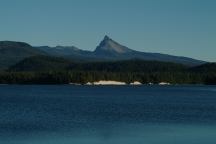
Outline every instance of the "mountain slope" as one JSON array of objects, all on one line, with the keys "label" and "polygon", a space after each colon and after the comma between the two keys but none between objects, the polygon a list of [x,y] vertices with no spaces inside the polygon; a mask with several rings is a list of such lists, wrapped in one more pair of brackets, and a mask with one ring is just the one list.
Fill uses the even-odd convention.
[{"label": "mountain slope", "polygon": [[46,46],[43,46],[39,47],[34,47],[45,52],[51,56],[57,57],[61,57],[75,61],[94,61],[98,59],[94,56],[93,52],[89,51],[82,50],[77,48],[78,47],[72,46],[60,46],[52,47]]},{"label": "mountain slope", "polygon": [[124,54],[126,54],[134,51],[130,49],[124,46],[123,46],[109,38],[108,36],[105,36],[103,41],[101,41],[101,42],[94,52],[96,55],[107,56],[114,56]]},{"label": "mountain slope", "polygon": [[150,60],[154,60],[168,62],[174,62],[183,64],[193,66],[199,65],[205,63],[205,62],[198,60],[193,59],[191,58],[175,56],[164,54],[157,53],[153,53],[141,52],[133,50],[116,42],[107,36],[105,36],[105,37],[98,47],[96,49],[94,52],[97,58],[98,57],[109,59],[120,60],[132,59],[137,58],[135,59]]},{"label": "mountain slope", "polygon": [[190,68],[191,71],[196,72],[206,73],[211,72],[215,72],[216,74],[216,63],[208,63],[194,67]]},{"label": "mountain slope", "polygon": [[10,66],[13,65],[18,62],[28,57],[29,57],[37,55],[45,55],[46,53],[40,50],[34,48],[30,45],[26,43],[20,42],[4,41],[0,41],[0,69],[5,69]]},{"label": "mountain slope", "polygon": [[72,62],[63,58],[58,57],[42,56],[35,56],[27,58],[12,66],[7,70],[12,71],[57,71],[66,70],[72,63]]},{"label": "mountain slope", "polygon": [[175,72],[183,71],[187,69],[187,66],[186,66],[179,64],[172,63],[166,62],[153,61],[133,60],[118,61],[106,62],[84,62],[86,63],[72,62],[72,61],[57,57],[39,56],[35,56],[33,57],[27,58],[18,63],[10,68],[9,71],[53,71],[81,71],[86,72],[90,71],[107,72],[162,72],[177,71]]}]

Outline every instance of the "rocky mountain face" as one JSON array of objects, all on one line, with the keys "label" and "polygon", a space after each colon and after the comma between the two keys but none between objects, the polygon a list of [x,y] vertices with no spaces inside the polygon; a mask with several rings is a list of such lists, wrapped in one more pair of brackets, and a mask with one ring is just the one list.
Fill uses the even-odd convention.
[{"label": "rocky mountain face", "polygon": [[104,37],[104,38],[99,45],[99,47],[98,45],[94,52],[97,55],[107,55],[108,57],[114,55],[112,56],[126,54],[134,51],[130,49],[125,46],[123,46],[120,44],[116,42],[107,36]]}]

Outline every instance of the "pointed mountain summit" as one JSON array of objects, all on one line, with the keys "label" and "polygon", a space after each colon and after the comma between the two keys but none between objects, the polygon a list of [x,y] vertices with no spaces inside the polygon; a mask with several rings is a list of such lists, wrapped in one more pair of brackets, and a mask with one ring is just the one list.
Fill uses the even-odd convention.
[{"label": "pointed mountain summit", "polygon": [[104,37],[104,38],[96,49],[95,52],[97,54],[115,54],[113,55],[118,54],[123,54],[134,51],[118,43],[107,36]]}]

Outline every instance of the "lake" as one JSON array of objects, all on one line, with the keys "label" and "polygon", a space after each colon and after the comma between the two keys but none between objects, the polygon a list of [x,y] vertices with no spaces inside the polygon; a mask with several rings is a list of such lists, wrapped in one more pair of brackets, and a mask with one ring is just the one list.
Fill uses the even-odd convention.
[{"label": "lake", "polygon": [[60,85],[31,85],[27,86],[23,85],[0,85],[0,144],[188,144],[216,144],[216,86],[82,86]]}]

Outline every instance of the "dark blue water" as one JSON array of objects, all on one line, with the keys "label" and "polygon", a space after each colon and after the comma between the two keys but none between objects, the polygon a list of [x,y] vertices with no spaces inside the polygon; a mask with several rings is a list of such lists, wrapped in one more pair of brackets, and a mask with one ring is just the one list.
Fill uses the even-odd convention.
[{"label": "dark blue water", "polygon": [[9,86],[5,85],[0,87],[0,144],[93,144],[162,144],[216,144],[216,86],[71,86],[67,85],[63,86]]}]

